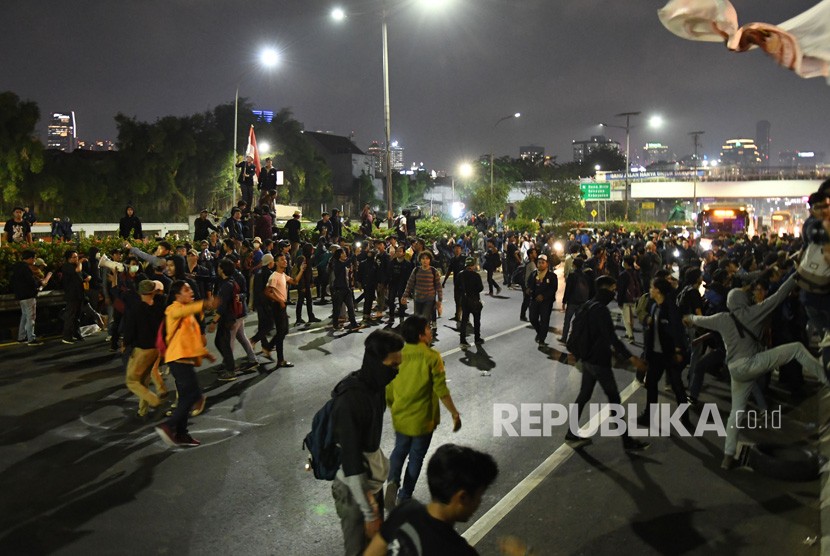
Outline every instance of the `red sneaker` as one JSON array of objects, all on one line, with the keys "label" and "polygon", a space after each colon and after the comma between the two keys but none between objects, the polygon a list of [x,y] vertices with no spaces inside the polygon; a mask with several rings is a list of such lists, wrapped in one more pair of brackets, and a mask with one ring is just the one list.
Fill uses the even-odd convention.
[{"label": "red sneaker", "polygon": [[178,446],[183,446],[196,447],[201,445],[201,442],[191,437],[188,433],[183,434],[178,434],[175,439]]},{"label": "red sneaker", "polygon": [[162,423],[154,428],[155,431],[162,440],[170,447],[174,447],[178,445],[176,440],[176,436],[169,426],[165,423]]}]

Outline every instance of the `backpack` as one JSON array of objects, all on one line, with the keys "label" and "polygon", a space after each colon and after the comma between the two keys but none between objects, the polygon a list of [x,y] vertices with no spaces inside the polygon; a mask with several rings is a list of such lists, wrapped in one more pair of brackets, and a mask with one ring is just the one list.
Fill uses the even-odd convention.
[{"label": "backpack", "polygon": [[236,320],[245,316],[245,310],[244,305],[241,298],[241,290],[238,282],[234,278],[233,283],[233,296],[231,302],[231,309]]},{"label": "backpack", "polygon": [[[302,449],[307,449],[309,453],[306,470],[313,472],[316,479],[331,481],[335,478],[336,473],[341,464],[341,450],[334,438],[334,429],[331,419],[335,399],[347,391],[356,388],[360,388],[357,381],[351,382],[350,375],[335,386],[330,399],[316,412],[312,420],[311,430],[303,440]],[[350,382],[341,388],[342,384],[346,381]]]},{"label": "backpack", "polygon": [[649,293],[643,293],[639,298],[636,303],[635,308],[635,312],[637,317],[641,324],[645,324],[646,320],[648,316],[648,310],[650,295]]},{"label": "backpack", "polygon": [[526,287],[525,281],[525,277],[526,263],[522,263],[513,273],[511,278],[511,282],[519,286],[524,290]]},{"label": "backpack", "polygon": [[[168,345],[166,341],[166,314],[160,324],[157,333],[155,343],[155,349],[159,352],[159,356],[163,358],[165,356]],[[180,328],[182,323],[184,319],[180,319],[178,324],[174,333]]]},{"label": "backpack", "polygon": [[581,306],[574,316],[566,345],[569,352],[578,360],[583,360],[591,353],[592,349],[593,340],[590,333],[590,318],[589,314],[596,302],[592,301],[588,301]]},{"label": "backpack", "polygon": [[811,293],[822,294],[830,293],[830,266],[825,258],[823,245],[818,243],[809,243],[805,248],[798,266],[795,280],[801,289]]},{"label": "backpack", "polygon": [[682,289],[678,295],[677,300],[677,306],[679,310],[681,315],[686,315],[692,313],[691,306],[691,301],[692,291],[697,288],[692,285],[688,285]]}]

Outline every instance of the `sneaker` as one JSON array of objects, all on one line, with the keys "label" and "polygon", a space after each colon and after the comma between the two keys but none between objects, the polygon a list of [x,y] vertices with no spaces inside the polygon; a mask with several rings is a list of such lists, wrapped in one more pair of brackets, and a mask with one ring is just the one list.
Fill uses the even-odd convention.
[{"label": "sneaker", "polygon": [[467,348],[471,347],[469,343],[465,340],[461,340],[460,345],[461,348]]},{"label": "sneaker", "polygon": [[386,489],[384,499],[384,504],[386,511],[391,512],[395,507],[397,503],[397,495],[399,487],[396,482],[387,482]]},{"label": "sneaker", "polygon": [[200,415],[204,411],[206,404],[206,396],[202,395],[200,399],[193,405],[189,414],[193,417]]},{"label": "sneaker", "polygon": [[201,445],[201,442],[195,439],[187,433],[183,433],[185,434],[180,434],[175,437],[176,444],[180,446],[197,447]]},{"label": "sneaker", "polygon": [[177,446],[176,436],[170,428],[165,422],[153,428],[158,435],[169,447],[173,447]]},{"label": "sneaker", "polygon": [[226,371],[221,372],[218,376],[218,380],[221,381],[228,382],[237,380],[237,377],[235,373],[226,370]]},{"label": "sneaker", "polygon": [[71,340],[63,339],[61,341],[63,344],[72,345],[76,343],[76,340],[72,339]]},{"label": "sneaker", "polygon": [[34,340],[32,341],[27,343],[27,345],[31,347],[35,347],[44,345],[44,342],[39,340]]},{"label": "sneaker", "polygon": [[592,439],[587,437],[582,437],[574,434],[569,431],[565,437],[565,443],[573,449],[579,449],[586,446],[592,444]]},{"label": "sneaker", "polygon": [[311,323],[317,323],[322,322],[322,320],[313,316],[309,318],[308,322]]},{"label": "sneaker", "polygon": [[307,322],[301,318],[295,321],[295,326],[300,326],[298,325],[304,324]]},{"label": "sneaker", "polygon": [[502,291],[501,289],[498,289],[496,295],[501,295]]},{"label": "sneaker", "polygon": [[644,451],[650,447],[650,443],[629,438],[628,442],[625,442],[624,447],[625,452],[631,452]]},{"label": "sneaker", "polygon": [[480,337],[475,339],[475,344],[479,345],[485,343],[485,340],[482,338]]},{"label": "sneaker", "polygon": [[357,330],[363,328],[361,327],[363,326],[356,322],[352,323],[351,323],[345,327],[348,330]]},{"label": "sneaker", "polygon": [[277,364],[278,369],[279,368],[291,368],[295,366],[292,362],[286,361],[282,361]]},{"label": "sneaker", "polygon": [[736,461],[733,456],[725,455],[723,459],[720,468],[727,471],[733,469],[736,465]]}]

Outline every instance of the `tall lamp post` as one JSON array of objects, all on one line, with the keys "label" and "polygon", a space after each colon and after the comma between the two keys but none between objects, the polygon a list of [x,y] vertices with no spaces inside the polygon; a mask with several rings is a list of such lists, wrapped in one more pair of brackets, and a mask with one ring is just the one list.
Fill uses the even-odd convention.
[{"label": "tall lamp post", "polygon": [[629,183],[630,161],[629,155],[630,143],[630,128],[631,130],[630,120],[632,116],[637,116],[641,114],[641,112],[625,112],[614,115],[617,117],[626,117],[626,122],[625,126],[612,125],[601,123],[600,126],[624,129],[626,134],[625,161],[625,175],[624,202],[624,220],[628,222],[629,214],[628,210],[629,200]]},{"label": "tall lamp post", "polygon": [[689,133],[689,135],[693,136],[694,147],[693,186],[693,208],[696,220],[698,212],[697,203],[697,186],[698,178],[697,174],[698,170],[698,158],[699,136],[705,133],[702,131],[694,131]]},{"label": "tall lamp post", "polygon": [[[389,0],[381,0],[381,20],[383,87],[384,91],[384,117],[385,139],[384,162],[386,177],[385,189],[387,204],[387,214],[389,225],[392,225],[393,203],[392,196],[393,184],[391,154],[391,110],[389,80],[389,68],[388,35],[387,21],[389,12]],[[343,21],[346,17],[346,13],[342,8],[336,7],[331,12],[331,17],[336,21]],[[444,0],[419,0],[423,3],[431,6],[444,3]]]},{"label": "tall lamp post", "polygon": [[[491,196],[493,195],[494,185],[494,148],[491,148],[490,157],[490,192]],[[516,113],[503,117],[496,121],[493,127],[494,130],[500,123],[506,120],[520,117],[522,113],[516,112]]]},{"label": "tall lamp post", "polygon": [[[234,112],[233,145],[232,176],[236,174],[236,162],[238,143],[238,128],[239,106],[239,91],[241,82],[243,78],[250,70],[249,68],[237,77],[237,83],[235,95]],[[279,61],[279,54],[274,48],[266,48],[261,51],[259,59],[261,66],[268,69],[275,67]],[[232,205],[236,206],[236,185],[232,185]]]}]

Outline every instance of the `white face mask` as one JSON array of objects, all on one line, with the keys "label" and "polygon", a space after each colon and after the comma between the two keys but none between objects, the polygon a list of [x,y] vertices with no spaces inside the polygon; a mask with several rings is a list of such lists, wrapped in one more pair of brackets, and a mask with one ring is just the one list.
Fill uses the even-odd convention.
[{"label": "white face mask", "polygon": [[134,274],[138,272],[139,270],[139,266],[137,265],[130,265],[129,270],[130,272]]}]

